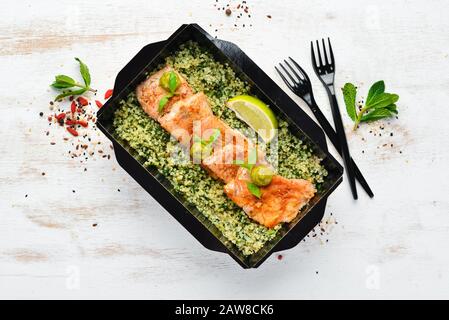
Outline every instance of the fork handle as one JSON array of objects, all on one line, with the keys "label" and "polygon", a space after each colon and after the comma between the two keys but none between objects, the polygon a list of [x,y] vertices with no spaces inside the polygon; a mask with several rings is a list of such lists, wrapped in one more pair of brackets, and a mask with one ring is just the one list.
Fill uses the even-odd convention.
[{"label": "fork handle", "polygon": [[[337,134],[317,105],[315,101],[311,101],[311,110],[318,122],[322,128],[326,135],[334,146],[339,154],[341,155],[342,153],[340,145]],[[351,157],[351,163],[355,172],[355,176],[360,183],[363,188],[370,197],[374,197],[374,193],[372,191],[363,175],[358,167]]]}]

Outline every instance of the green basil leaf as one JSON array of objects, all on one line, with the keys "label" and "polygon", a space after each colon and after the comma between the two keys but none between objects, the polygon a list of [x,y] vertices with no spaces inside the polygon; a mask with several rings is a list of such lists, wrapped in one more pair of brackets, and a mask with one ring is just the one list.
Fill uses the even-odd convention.
[{"label": "green basil leaf", "polygon": [[87,91],[86,87],[81,89],[69,91],[64,92],[58,95],[55,99],[55,101],[61,100],[62,99],[68,96],[73,96],[80,95]]},{"label": "green basil leaf", "polygon": [[219,129],[214,129],[214,133],[210,136],[208,142],[207,140],[207,144],[212,144],[217,140],[221,133]]},{"label": "green basil leaf", "polygon": [[262,194],[261,195],[261,191],[259,187],[253,183],[249,182],[247,182],[247,187],[251,194],[252,194],[258,198],[260,199]]},{"label": "green basil leaf", "polygon": [[391,94],[391,100],[392,104],[396,103],[399,99],[399,96],[396,94]]},{"label": "green basil leaf", "polygon": [[356,118],[356,98],[357,88],[351,83],[346,83],[342,89],[344,100],[346,107],[347,112],[350,118],[354,121]]},{"label": "green basil leaf", "polygon": [[398,114],[398,112],[396,104],[392,104],[388,106],[385,108],[392,112],[396,114]]},{"label": "green basil leaf", "polygon": [[58,75],[56,76],[55,77],[55,81],[50,85],[53,87],[58,89],[69,88],[74,86],[76,82],[75,81],[74,79],[68,76],[64,75]]},{"label": "green basil leaf", "polygon": [[383,80],[382,80],[373,84],[369,90],[365,105],[371,105],[372,99],[376,97],[378,95],[385,92],[385,85]]},{"label": "green basil leaf", "polygon": [[383,108],[394,103],[394,96],[388,93],[382,93],[373,98],[370,105],[365,105],[369,108],[375,108],[375,109],[379,108]]},{"label": "green basil leaf", "polygon": [[159,102],[158,111],[160,113],[162,112],[165,106],[168,102],[169,101],[169,97],[168,96],[164,96]]},{"label": "green basil leaf", "polygon": [[380,109],[376,109],[363,116],[361,119],[361,122],[366,122],[375,121],[381,119],[390,117],[394,115],[388,108],[382,108]]},{"label": "green basil leaf", "polygon": [[91,78],[89,70],[86,64],[85,64],[78,58],[74,58],[79,62],[80,66],[80,72],[86,86],[90,86],[91,82]]},{"label": "green basil leaf", "polygon": [[169,90],[173,95],[177,87],[177,77],[174,71],[171,71],[169,75]]}]

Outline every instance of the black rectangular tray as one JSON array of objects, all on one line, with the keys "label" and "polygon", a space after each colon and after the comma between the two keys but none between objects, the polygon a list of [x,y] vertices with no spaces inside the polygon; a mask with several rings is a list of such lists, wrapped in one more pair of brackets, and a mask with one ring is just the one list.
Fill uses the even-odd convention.
[{"label": "black rectangular tray", "polygon": [[[167,40],[150,44],[144,47],[118,74],[115,81],[113,95],[98,112],[97,126],[112,141],[118,163],[180,223],[201,243],[210,250],[228,253],[233,258],[244,268],[256,268],[274,252],[291,248],[297,245],[321,220],[324,214],[327,197],[342,181],[342,167],[328,152],[324,134],[317,124],[238,47],[233,43],[214,38],[196,24],[183,25]],[[291,223],[285,224],[274,239],[266,243],[264,247],[254,254],[247,256],[243,255],[236,246],[226,239],[216,227],[195,208],[187,204],[181,195],[174,191],[169,181],[154,169],[143,166],[144,160],[132,155],[136,153],[124,143],[115,138],[112,125],[114,112],[119,105],[119,101],[126,98],[129,93],[135,90],[136,86],[146,78],[146,73],[153,70],[180,46],[188,40],[192,40],[207,48],[219,62],[227,62],[241,78],[247,81],[252,86],[252,93],[270,105],[274,112],[289,123],[289,129],[301,139],[310,145],[315,153],[323,159],[322,164],[328,172],[322,187],[308,205]]]}]

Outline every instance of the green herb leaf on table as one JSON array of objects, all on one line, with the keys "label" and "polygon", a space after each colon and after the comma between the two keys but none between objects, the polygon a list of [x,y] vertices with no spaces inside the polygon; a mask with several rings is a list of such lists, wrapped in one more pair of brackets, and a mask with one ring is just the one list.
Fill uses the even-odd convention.
[{"label": "green herb leaf on table", "polygon": [[86,87],[81,89],[77,90],[72,90],[66,91],[58,95],[55,99],[55,101],[61,100],[62,99],[68,96],[73,96],[80,95],[87,91]]},{"label": "green herb leaf on table", "polygon": [[385,85],[383,80],[382,80],[373,84],[369,90],[368,95],[366,99],[366,105],[371,104],[371,101],[372,99],[380,94],[385,92]]},{"label": "green herb leaf on table", "polygon": [[58,75],[56,76],[55,77],[55,81],[50,85],[53,87],[58,89],[71,88],[71,87],[75,86],[76,81],[72,78],[68,76],[62,75]]},{"label": "green herb leaf on table", "polygon": [[91,82],[91,78],[89,70],[86,64],[85,64],[78,58],[74,58],[79,62],[80,66],[80,73],[83,79],[86,86],[90,86]]},{"label": "green herb leaf on table", "polygon": [[[60,100],[68,96],[80,95],[87,91],[95,92],[97,91],[90,87],[91,79],[90,73],[88,67],[78,58],[74,58],[79,62],[80,66],[80,72],[82,77],[84,81],[84,85],[79,83],[71,77],[66,75],[59,75],[55,76],[55,81],[50,85],[55,89],[63,91],[63,92],[56,96],[55,101]],[[73,89],[68,91],[63,89],[69,89],[74,87],[81,88],[74,90]]]},{"label": "green herb leaf on table", "polygon": [[349,116],[354,122],[354,130],[356,130],[360,122],[368,122],[390,117],[398,114],[396,103],[400,97],[396,94],[386,93],[384,81],[379,81],[374,83],[369,90],[365,105],[357,113],[356,98],[357,89],[352,83],[346,83],[342,89],[347,111]]},{"label": "green herb leaf on table", "polygon": [[374,121],[391,116],[391,111],[386,108],[381,108],[370,112],[362,116],[361,121],[364,122],[369,122]]},{"label": "green herb leaf on table", "polygon": [[353,121],[355,121],[356,117],[356,98],[357,88],[351,83],[346,83],[342,89],[345,102],[347,111],[348,114]]},{"label": "green herb leaf on table", "polygon": [[247,187],[251,194],[252,194],[258,198],[260,199],[262,194],[260,188],[258,186],[251,182],[247,182]]}]

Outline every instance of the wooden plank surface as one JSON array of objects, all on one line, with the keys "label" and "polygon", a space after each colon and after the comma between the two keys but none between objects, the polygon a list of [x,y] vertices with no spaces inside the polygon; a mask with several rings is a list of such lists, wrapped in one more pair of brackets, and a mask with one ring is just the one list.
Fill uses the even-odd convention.
[{"label": "wooden plank surface", "polygon": [[[325,1],[248,1],[250,17],[237,18],[235,12],[229,17],[215,7],[215,0],[167,1],[8,1],[2,1],[0,13],[0,130],[3,140],[0,149],[0,298],[374,298],[449,298],[449,253],[448,150],[449,84],[449,3],[443,0],[423,1],[400,0],[389,2],[344,0],[333,3]],[[356,133],[351,132],[350,118],[344,116],[351,152],[377,195],[372,201],[360,190],[360,201],[353,202],[347,184],[343,183],[329,199],[323,235],[311,236],[295,248],[282,253],[282,261],[273,255],[257,270],[243,270],[227,255],[206,250],[121,169],[110,150],[111,160],[91,156],[85,164],[69,157],[70,141],[64,142],[65,130],[51,126],[38,113],[49,113],[49,102],[55,95],[48,85],[57,73],[77,74],[76,55],[90,66],[94,86],[102,93],[112,86],[116,74],[144,44],[165,39],[183,23],[196,22],[213,35],[236,43],[278,83],[285,89],[272,66],[288,55],[294,56],[312,74],[309,53],[309,40],[331,36],[337,61],[337,82],[340,87],[347,81],[355,82],[364,93],[375,80],[384,79],[388,90],[399,94],[399,118],[380,124],[363,125]],[[332,119],[325,93],[314,76],[317,99],[327,116]],[[95,133],[95,137],[107,151],[108,141]],[[237,1],[218,1],[219,6],[236,6]],[[304,102],[292,97],[305,109]]]}]

